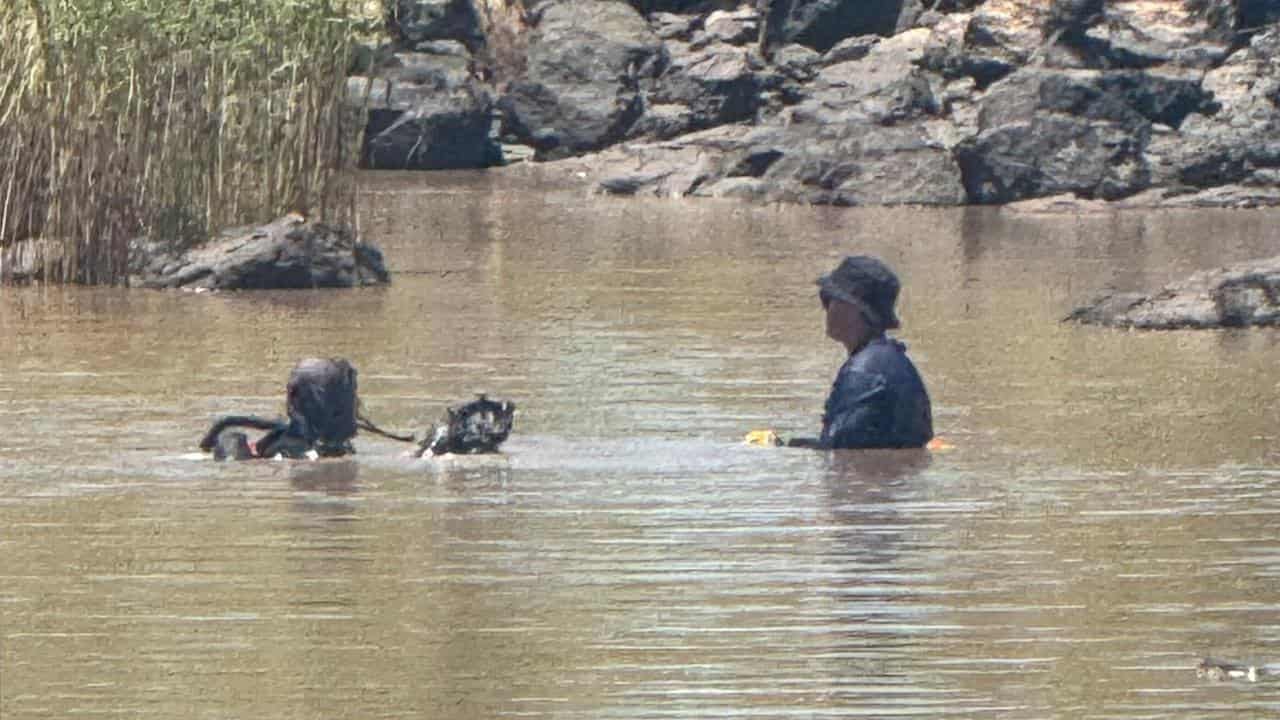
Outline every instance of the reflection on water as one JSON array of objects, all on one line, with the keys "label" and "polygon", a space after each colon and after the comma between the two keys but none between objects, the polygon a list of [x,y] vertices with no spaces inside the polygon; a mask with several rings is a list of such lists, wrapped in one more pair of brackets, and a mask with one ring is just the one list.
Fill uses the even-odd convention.
[{"label": "reflection on water", "polygon": [[[500,175],[368,175],[363,228],[398,271],[390,288],[353,291],[203,295],[74,288],[0,288],[0,717],[321,717],[1240,717],[1280,712],[1280,684],[1206,683],[1192,669],[1202,653],[1253,663],[1280,663],[1275,579],[1280,573],[1280,386],[1275,331],[1141,334],[1063,325],[1057,319],[1101,288],[1146,289],[1209,265],[1280,252],[1275,212],[1176,212],[1041,216],[988,209],[837,209],[591,199],[561,191],[521,192]],[[812,434],[840,351],[824,338],[812,279],[849,251],[881,254],[903,275],[903,332],[934,396],[936,429],[956,446],[948,452],[814,452],[739,446],[748,428]],[[420,430],[477,390],[514,400],[522,410],[503,457],[416,460],[387,439],[359,437],[355,460],[213,464],[192,451],[203,429],[219,413],[279,413],[288,369],[303,355],[345,355],[358,367],[366,412],[385,427]]]}]

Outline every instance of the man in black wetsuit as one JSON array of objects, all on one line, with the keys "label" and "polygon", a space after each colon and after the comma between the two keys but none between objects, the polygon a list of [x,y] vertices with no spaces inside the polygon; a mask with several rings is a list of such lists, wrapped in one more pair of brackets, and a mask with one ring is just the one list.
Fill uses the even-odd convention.
[{"label": "man in black wetsuit", "polygon": [[920,375],[906,354],[906,345],[884,334],[900,325],[894,309],[900,285],[896,275],[880,260],[867,256],[847,256],[834,271],[818,278],[819,296],[826,313],[826,335],[845,346],[850,354],[837,375],[825,405],[821,435],[816,438],[792,438],[786,445],[824,449],[861,448],[916,448],[925,446],[933,436],[930,401]]}]

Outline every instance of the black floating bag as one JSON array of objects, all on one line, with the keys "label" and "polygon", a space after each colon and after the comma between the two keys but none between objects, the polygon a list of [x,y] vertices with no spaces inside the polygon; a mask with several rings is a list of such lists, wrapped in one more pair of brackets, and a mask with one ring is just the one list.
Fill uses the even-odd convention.
[{"label": "black floating bag", "polygon": [[515,407],[513,402],[492,400],[481,394],[473,401],[447,409],[446,423],[436,428],[419,446],[419,455],[439,455],[448,453],[469,454],[497,452],[499,447],[509,436],[513,426]]},{"label": "black floating bag", "polygon": [[356,370],[345,360],[337,358],[326,359],[310,358],[299,362],[291,372],[287,386],[288,397],[287,406],[291,432],[315,447],[321,455],[343,454],[351,451],[350,440],[356,435],[358,404]]}]

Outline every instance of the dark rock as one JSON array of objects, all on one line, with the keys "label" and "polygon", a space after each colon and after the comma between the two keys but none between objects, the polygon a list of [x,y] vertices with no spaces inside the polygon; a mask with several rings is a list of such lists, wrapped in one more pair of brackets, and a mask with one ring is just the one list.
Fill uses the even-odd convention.
[{"label": "dark rock", "polygon": [[540,6],[529,48],[527,77],[513,83],[500,101],[508,133],[538,150],[538,159],[559,158],[600,149],[624,138],[643,111],[638,80],[657,75],[666,59],[662,44],[635,9],[621,1],[599,0],[591,3],[551,2]]},{"label": "dark rock", "polygon": [[350,230],[304,220],[301,216],[291,214],[267,225],[229,230],[205,244],[187,250],[169,251],[162,241],[137,241],[131,249],[132,284],[153,288],[175,288],[213,290],[293,289],[330,288],[384,284],[390,281],[379,250],[371,245],[355,241]]},{"label": "dark rock", "polygon": [[1151,168],[1153,184],[1176,189],[1181,186],[1196,188],[1234,184],[1275,185],[1270,172],[1280,167],[1280,28],[1253,36],[1250,46],[1236,52],[1221,65],[1205,74],[1201,87],[1212,99],[1211,106],[1185,116],[1177,134],[1157,135],[1146,149],[1146,161]]},{"label": "dark rock", "polygon": [[1092,26],[1103,19],[1104,0],[1049,0],[1047,14],[1041,27],[1041,34],[1044,39],[1070,45],[1082,45],[1086,37],[1085,33]]},{"label": "dark rock", "polygon": [[352,104],[369,108],[361,164],[372,169],[402,169],[425,170],[487,167],[501,162],[501,150],[491,137],[495,104],[485,87],[469,74],[467,56],[455,54],[399,53],[374,79],[358,76],[348,78],[348,99]]},{"label": "dark rock", "polygon": [[877,42],[863,58],[828,65],[820,70],[807,90],[808,98],[792,110],[789,119],[810,122],[837,122],[846,117],[869,120],[886,124],[936,113],[939,109],[928,79],[919,67],[930,36],[930,30],[917,29]]},{"label": "dark rock", "polygon": [[625,155],[588,169],[602,191],[621,194],[694,195],[744,197],[769,200],[837,204],[959,204],[965,198],[959,170],[949,150],[927,126],[938,106],[928,80],[914,62],[921,56],[928,30],[915,30],[877,43],[863,59],[827,66],[810,85],[811,97],[754,127],[729,132],[727,126],[658,144],[630,145]]},{"label": "dark rock", "polygon": [[[753,3],[728,0],[525,0],[504,77],[486,75],[488,54],[471,56],[457,31],[418,33],[419,59],[401,57],[386,85],[357,80],[355,88],[376,90],[371,137],[384,144],[367,151],[369,165],[395,167],[474,166],[500,163],[499,138],[506,147],[532,149],[535,161],[597,155],[573,166],[602,191],[619,194],[719,195],[818,202],[1009,202],[1047,196],[1170,204],[1265,204],[1280,175],[1280,29],[1264,24],[1278,20],[1280,3],[1251,0],[760,0]],[[499,85],[502,128],[491,140],[490,97],[473,72]],[[751,124],[746,132],[726,130],[734,123]]]},{"label": "dark rock", "polygon": [[971,203],[1003,203],[1030,197],[1068,192],[1091,198],[1115,199],[1144,190],[1152,181],[1146,150],[1154,122],[1176,127],[1192,112],[1211,109],[1209,98],[1192,79],[1130,71],[1056,70],[1024,69],[991,87],[979,103],[979,135],[959,143],[956,150]]},{"label": "dark rock", "polygon": [[1216,107],[1194,78],[1130,71],[1044,70],[1031,68],[1022,70],[992,87],[979,102],[981,129],[986,130],[1008,123],[1023,121],[1042,113],[1064,114],[1091,120],[1104,120],[1122,123],[1136,132],[1144,130],[1149,123],[1157,122],[1177,128],[1190,113],[1213,111]]},{"label": "dark rock", "polygon": [[809,97],[775,117],[761,122],[756,130],[745,137],[740,147],[726,152],[710,175],[693,191],[695,195],[742,196],[781,201],[846,205],[881,204],[958,204],[964,196],[959,170],[948,148],[933,136],[926,124],[939,109],[928,79],[917,66],[930,31],[917,29],[883,40],[872,46],[863,58],[824,66],[807,89]]},{"label": "dark rock", "polygon": [[887,37],[911,27],[923,9],[919,0],[878,0],[872,3],[865,0],[761,0],[764,13],[761,45],[768,51],[789,43],[798,43],[824,53],[844,39],[855,36],[873,34]]},{"label": "dark rock", "polygon": [[718,43],[701,50],[689,51],[687,44],[668,43],[670,62],[661,76],[653,82],[653,88],[646,96],[644,117],[638,120],[631,130],[631,136],[666,138],[710,127],[754,118],[762,102],[761,94],[768,80],[763,71],[763,63],[751,50]]},{"label": "dark rock", "polygon": [[983,48],[971,46],[968,37],[971,15],[950,15],[930,27],[930,34],[920,62],[921,67],[938,74],[947,79],[969,78],[974,81],[979,91],[1010,74],[1017,67],[1016,63],[999,54],[994,54]]},{"label": "dark rock", "polygon": [[1078,322],[1144,329],[1206,328],[1280,325],[1280,256],[1196,273],[1185,280],[1168,285],[1153,295],[1148,296],[1138,293],[1109,293],[1072,312],[1066,319]]},{"label": "dark rock", "polygon": [[395,0],[387,4],[393,15],[387,20],[405,47],[413,47],[426,41],[447,40],[459,41],[474,51],[484,43],[480,19],[472,0]]},{"label": "dark rock", "polygon": [[[704,182],[694,191],[695,195],[752,197],[772,201],[841,205],[883,205],[906,204],[953,205],[962,203],[964,195],[960,172],[949,151],[931,137],[919,121],[884,125],[867,120],[863,122],[796,124],[755,133],[744,151],[729,155],[717,179]],[[744,176],[757,173],[753,182],[744,182]]]},{"label": "dark rock", "polygon": [[1025,198],[1069,192],[1091,198],[1115,199],[1137,192],[1149,186],[1149,174],[1142,159],[1145,137],[1133,134],[1125,124],[1106,120],[1091,120],[1065,115],[1039,115],[1023,121],[1007,123],[956,146],[956,157],[962,171],[968,201],[975,203],[1005,203]]}]

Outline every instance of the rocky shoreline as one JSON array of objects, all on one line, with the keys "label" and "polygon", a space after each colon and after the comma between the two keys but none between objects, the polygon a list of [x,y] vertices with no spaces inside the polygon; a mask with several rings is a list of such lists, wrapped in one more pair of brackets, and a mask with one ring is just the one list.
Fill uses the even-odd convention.
[{"label": "rocky shoreline", "polygon": [[430,169],[496,167],[526,158],[583,179],[597,192],[624,195],[733,197],[759,201],[844,205],[891,204],[1004,204],[1045,198],[1048,212],[1098,200],[1130,206],[1242,207],[1280,203],[1280,5],[1254,0],[908,0],[758,0],[753,4],[664,0],[398,0],[390,25],[395,43],[369,51],[368,72],[348,78],[349,95],[372,108],[363,164],[369,168]]},{"label": "rocky shoreline", "polygon": [[1128,292],[1108,293],[1073,311],[1064,320],[1124,328],[1156,330],[1264,326],[1280,326],[1280,256],[1194,273],[1185,280],[1172,283],[1150,295]]}]

